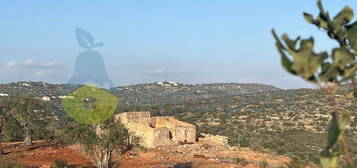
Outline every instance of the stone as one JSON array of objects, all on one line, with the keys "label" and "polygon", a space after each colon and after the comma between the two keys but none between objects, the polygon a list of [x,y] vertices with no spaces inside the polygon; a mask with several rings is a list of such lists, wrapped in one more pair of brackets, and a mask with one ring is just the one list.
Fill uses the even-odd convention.
[{"label": "stone", "polygon": [[214,135],[201,133],[201,137],[199,138],[199,142],[205,143],[207,144],[211,144],[224,146],[228,145],[228,137],[218,135]]},{"label": "stone", "polygon": [[150,112],[125,112],[127,113],[122,113],[115,116],[116,120],[121,122],[128,130],[141,138],[141,145],[147,148],[155,148],[161,146],[175,145],[183,142],[188,143],[194,143],[196,140],[196,126],[178,120],[173,117],[151,117]]}]

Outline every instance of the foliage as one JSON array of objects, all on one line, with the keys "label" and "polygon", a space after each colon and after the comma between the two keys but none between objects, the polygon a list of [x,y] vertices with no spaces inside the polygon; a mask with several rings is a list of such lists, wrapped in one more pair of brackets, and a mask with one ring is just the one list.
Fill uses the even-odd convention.
[{"label": "foliage", "polygon": [[240,157],[236,158],[236,163],[241,164],[247,164],[248,162],[246,159],[242,158],[238,158]]},{"label": "foliage", "polygon": [[263,161],[259,163],[259,166],[262,168],[268,168],[269,166],[268,162],[264,161]]},{"label": "foliage", "polygon": [[338,42],[339,47],[333,49],[330,55],[326,52],[315,53],[313,50],[315,40],[311,37],[307,39],[302,39],[298,37],[294,40],[289,38],[287,34],[283,34],[280,39],[273,29],[273,35],[276,41],[276,46],[281,56],[281,61],[284,68],[290,73],[301,77],[306,80],[326,87],[326,93],[330,95],[330,101],[334,108],[334,112],[331,113],[332,119],[328,131],[328,141],[326,148],[321,152],[320,159],[321,166],[324,168],[335,168],[339,163],[339,157],[342,153],[345,163],[350,167],[355,166],[349,152],[345,138],[345,130],[350,121],[350,110],[340,108],[335,96],[339,84],[351,84],[355,86],[357,63],[355,59],[357,54],[357,22],[351,23],[353,15],[353,10],[347,6],[340,11],[334,18],[331,18],[328,12],[324,10],[321,1],[317,1],[317,5],[320,11],[319,15],[315,19],[311,14],[303,13],[304,17],[307,22],[316,26],[326,32],[330,38]]},{"label": "foliage", "polygon": [[[318,89],[298,89],[294,90],[284,90],[273,92],[268,92],[240,95],[232,95],[232,99],[238,99],[228,106],[232,108],[232,119],[224,124],[210,124],[214,121],[219,121],[219,116],[215,116],[218,111],[210,111],[206,108],[202,108],[200,111],[190,112],[184,107],[182,112],[175,112],[174,116],[182,121],[196,124],[199,132],[227,136],[231,145],[237,145],[275,154],[285,155],[289,157],[299,157],[315,163],[319,162],[318,154],[325,146],[324,142],[327,137],[326,128],[330,117],[328,114],[334,111],[328,100],[328,95],[323,94],[324,92]],[[357,120],[353,120],[350,124],[351,128],[346,133],[346,140],[350,147],[350,153],[357,153]],[[341,99],[341,108],[353,110],[352,116],[357,116],[355,109],[357,109],[357,99],[349,98],[351,99]],[[218,97],[214,99],[210,99],[214,105],[220,107],[219,101],[222,99]],[[337,94],[343,95],[348,88],[341,87]]]},{"label": "foliage", "polygon": [[53,162],[52,168],[72,168],[72,166],[68,164],[69,163],[65,160],[57,159]]},{"label": "foliage", "polygon": [[3,168],[26,168],[26,166],[20,164],[12,163],[8,162],[0,161],[0,167]]},{"label": "foliage", "polygon": [[14,116],[7,116],[9,117],[5,120],[3,130],[3,137],[5,142],[16,142],[23,140],[24,136],[23,136],[24,134],[23,129],[19,123],[12,117]]},{"label": "foliage", "polygon": [[8,114],[7,116],[8,106],[8,101],[7,97],[3,98],[4,97],[0,97],[0,154],[3,154],[2,142],[4,138],[4,132],[3,130],[5,121],[9,118],[7,118]]},{"label": "foliage", "polygon": [[65,141],[74,144],[79,144],[83,153],[99,168],[104,168],[112,164],[111,156],[114,151],[120,153],[129,148],[131,143],[136,143],[130,141],[131,136],[128,131],[123,125],[119,123],[114,121],[112,118],[100,124],[93,126],[92,125],[78,124],[72,127],[68,128],[65,134]]},{"label": "foliage", "polygon": [[10,112],[15,120],[20,124],[24,131],[25,144],[30,145],[32,144],[33,132],[31,128],[33,125],[34,120],[39,119],[44,120],[46,115],[45,115],[48,110],[48,103],[45,102],[40,100],[34,96],[30,95],[16,95],[18,96],[11,97],[10,106]]},{"label": "foliage", "polygon": [[300,158],[293,158],[290,162],[285,165],[289,168],[304,168],[308,166],[309,165],[308,161],[305,160]]},{"label": "foliage", "polygon": [[33,131],[32,135],[34,140],[49,140],[54,139],[55,135],[56,128],[55,128],[52,126],[55,121],[51,120],[47,120],[35,119],[32,124],[30,128]]}]

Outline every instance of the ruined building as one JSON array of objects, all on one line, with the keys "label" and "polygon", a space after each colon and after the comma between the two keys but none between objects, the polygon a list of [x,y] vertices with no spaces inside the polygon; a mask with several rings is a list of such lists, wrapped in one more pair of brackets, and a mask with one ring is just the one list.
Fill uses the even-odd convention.
[{"label": "ruined building", "polygon": [[173,117],[151,117],[150,112],[125,112],[127,113],[122,113],[115,116],[115,119],[125,125],[130,131],[134,133],[138,136],[142,138],[142,142],[141,144],[145,147],[150,148],[154,148],[160,146],[172,145],[177,144],[181,142],[192,143],[196,141],[196,126],[178,120]]}]

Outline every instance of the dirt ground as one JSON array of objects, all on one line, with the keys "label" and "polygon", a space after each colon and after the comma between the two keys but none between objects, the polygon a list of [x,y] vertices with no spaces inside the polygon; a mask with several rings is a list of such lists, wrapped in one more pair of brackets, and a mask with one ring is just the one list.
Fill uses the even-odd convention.
[{"label": "dirt ground", "polygon": [[[121,168],[257,168],[265,165],[274,166],[282,165],[289,161],[287,157],[274,156],[267,154],[255,152],[248,149],[240,149],[229,147],[223,147],[211,146],[203,144],[187,144],[183,145],[180,145],[168,147],[163,147],[156,149],[151,149],[146,151],[132,150],[116,158],[120,157],[121,162],[119,166]],[[59,159],[65,160],[75,167],[91,167],[93,166],[87,158],[80,154],[74,146],[68,146],[58,143],[43,141],[38,141],[30,146],[25,146],[20,143],[4,143],[5,155],[0,155],[0,160],[10,162],[20,163],[32,167],[50,168],[54,160]]]}]

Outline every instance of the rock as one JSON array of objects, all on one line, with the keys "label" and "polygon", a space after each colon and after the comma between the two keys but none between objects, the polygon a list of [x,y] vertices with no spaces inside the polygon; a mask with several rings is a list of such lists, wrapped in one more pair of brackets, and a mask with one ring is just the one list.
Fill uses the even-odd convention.
[{"label": "rock", "polygon": [[178,120],[173,117],[151,117],[150,112],[125,112],[127,113],[122,113],[115,116],[115,119],[125,125],[124,126],[141,138],[141,145],[147,148],[155,148],[165,146],[175,145],[180,144],[193,144],[196,140],[196,126],[188,123],[182,122]]},{"label": "rock", "polygon": [[202,137],[203,138],[199,138],[199,142],[201,142],[207,144],[212,144],[226,146],[228,145],[228,137],[216,135],[206,134],[201,133]]}]

